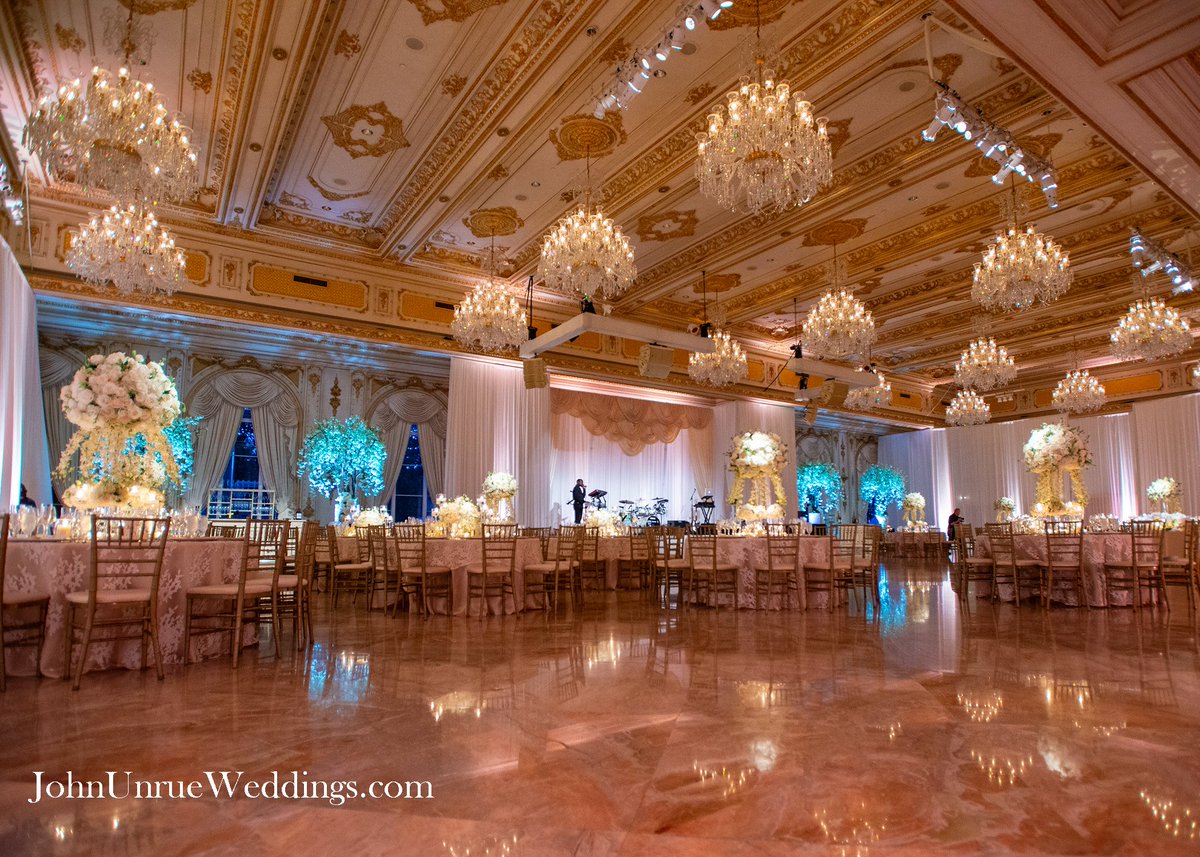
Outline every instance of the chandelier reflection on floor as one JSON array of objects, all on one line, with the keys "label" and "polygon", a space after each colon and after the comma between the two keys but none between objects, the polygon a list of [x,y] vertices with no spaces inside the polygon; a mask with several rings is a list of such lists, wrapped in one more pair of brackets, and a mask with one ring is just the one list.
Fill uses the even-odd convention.
[{"label": "chandelier reflection on floor", "polygon": [[1059,381],[1052,394],[1052,403],[1056,410],[1068,414],[1090,413],[1101,409],[1107,402],[1106,390],[1102,384],[1086,370],[1075,368]]},{"label": "chandelier reflection on floor", "polygon": [[967,389],[958,392],[947,407],[945,420],[949,426],[973,426],[987,423],[990,418],[990,407],[983,398],[974,391]]},{"label": "chandelier reflection on floor", "polygon": [[845,264],[837,259],[835,249],[830,289],[823,294],[816,305],[810,309],[802,328],[801,340],[804,350],[813,356],[838,359],[856,355],[865,355],[876,338],[875,327],[872,315],[851,293],[845,283]]},{"label": "chandelier reflection on floor", "polygon": [[616,298],[631,285],[637,273],[632,248],[619,227],[591,202],[590,155],[588,153],[583,204],[573,213],[561,219],[544,238],[539,273],[546,287],[577,297],[598,298]]},{"label": "chandelier reflection on floor", "polygon": [[1156,298],[1143,297],[1133,304],[1110,334],[1111,352],[1121,361],[1156,360],[1178,355],[1190,348],[1193,340],[1188,323],[1175,310]]},{"label": "chandelier reflection on floor", "polygon": [[845,396],[844,405],[850,410],[864,412],[881,408],[891,403],[891,385],[886,381],[882,372],[878,372],[876,385],[869,387],[859,387],[851,389]]},{"label": "chandelier reflection on floor", "polygon": [[799,91],[793,95],[787,82],[775,80],[773,71],[767,65],[759,27],[756,23],[753,69],[741,77],[738,89],[726,93],[726,106],[717,105],[708,117],[707,131],[696,135],[698,154],[696,173],[701,192],[717,200],[724,207],[753,214],[785,210],[805,203],[832,181],[832,152],[824,118],[814,118],[811,105]]},{"label": "chandelier reflection on floor", "polygon": [[149,294],[157,292],[172,293],[184,283],[185,254],[175,247],[174,236],[164,227],[160,226],[153,212],[142,205],[114,206],[106,212],[93,214],[89,222],[81,226],[67,253],[66,262],[84,280],[99,285],[111,283],[122,293],[139,292]]},{"label": "chandelier reflection on floor", "polygon": [[451,323],[452,336],[467,350],[486,353],[509,353],[515,351],[528,337],[527,317],[516,298],[510,294],[504,284],[496,282],[495,273],[498,257],[495,250],[493,233],[491,247],[484,259],[488,275],[487,281],[477,284],[454,309],[454,317]]},{"label": "chandelier reflection on floor", "polygon": [[1015,362],[1003,346],[999,346],[993,338],[989,336],[978,338],[970,342],[955,367],[956,382],[962,387],[986,391],[1009,383],[1015,378],[1017,370]]},{"label": "chandelier reflection on floor", "polygon": [[1005,208],[1009,226],[984,253],[981,262],[975,264],[971,298],[989,310],[1017,310],[1027,308],[1037,300],[1046,303],[1056,300],[1068,290],[1071,280],[1068,255],[1049,237],[1037,232],[1033,224],[1020,225],[1020,207],[1014,190]]}]

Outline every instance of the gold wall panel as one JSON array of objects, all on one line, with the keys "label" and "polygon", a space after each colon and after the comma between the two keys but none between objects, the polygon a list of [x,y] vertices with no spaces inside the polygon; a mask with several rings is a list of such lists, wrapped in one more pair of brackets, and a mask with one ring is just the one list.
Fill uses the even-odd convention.
[{"label": "gold wall panel", "polygon": [[367,309],[367,288],[365,284],[324,278],[318,276],[306,275],[265,265],[254,265],[251,270],[250,293],[296,298],[359,310]]},{"label": "gold wall panel", "polygon": [[1160,372],[1154,371],[1149,373],[1104,380],[1104,384],[1109,397],[1138,393],[1155,392],[1162,389],[1162,377]]},{"label": "gold wall panel", "polygon": [[[453,305],[443,301],[438,301],[434,298],[409,291],[404,293],[400,302],[400,311],[403,317],[414,320],[420,320],[434,322],[448,325],[454,320]],[[437,306],[440,302],[444,306]]]},{"label": "gold wall panel", "polygon": [[192,282],[201,285],[207,285],[209,281],[209,255],[205,252],[185,250],[185,267],[184,272],[187,279]]},{"label": "gold wall panel", "polygon": [[750,381],[755,381],[760,382],[765,380],[764,370],[764,366],[763,362],[750,359],[747,362],[748,373],[747,378]]}]

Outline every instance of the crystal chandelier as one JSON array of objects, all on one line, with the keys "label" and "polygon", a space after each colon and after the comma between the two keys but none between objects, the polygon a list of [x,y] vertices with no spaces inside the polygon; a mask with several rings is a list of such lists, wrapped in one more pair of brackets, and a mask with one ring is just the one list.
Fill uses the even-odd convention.
[{"label": "crystal chandelier", "polygon": [[844,404],[848,409],[856,411],[869,411],[883,407],[891,403],[891,385],[886,381],[882,372],[877,374],[877,385],[869,387],[857,387],[850,390],[845,397]]},{"label": "crystal chandelier", "polygon": [[527,317],[515,297],[508,293],[504,285],[495,281],[494,273],[497,257],[492,234],[492,248],[487,255],[488,280],[476,285],[463,301],[455,306],[451,329],[454,339],[469,350],[487,353],[502,353],[515,351],[528,337]]},{"label": "crystal chandelier", "polygon": [[183,252],[175,247],[175,239],[166,228],[159,225],[153,212],[139,204],[123,207],[114,205],[106,212],[93,214],[89,222],[81,226],[66,256],[66,262],[84,280],[97,285],[111,283],[122,293],[139,292],[149,294],[161,291],[170,294],[182,285],[184,278],[185,258]]},{"label": "crystal chandelier", "polygon": [[835,255],[831,288],[822,295],[816,306],[810,309],[802,328],[801,341],[803,349],[818,357],[839,358],[866,354],[876,337],[873,317],[863,304],[855,298],[844,284],[845,278],[844,265],[840,265]]},{"label": "crystal chandelier", "polygon": [[1039,299],[1044,303],[1052,302],[1066,292],[1071,282],[1068,255],[1049,237],[1037,232],[1033,224],[1027,224],[1022,231],[1020,223],[1020,208],[1013,190],[1007,208],[1008,227],[1005,234],[996,236],[996,243],[989,245],[980,262],[975,264],[971,298],[990,310],[1009,310],[1026,308]]},{"label": "crystal chandelier", "polygon": [[1009,383],[1017,376],[1015,362],[1004,347],[997,345],[993,337],[980,337],[970,342],[955,367],[956,382],[962,387],[986,391]]},{"label": "crystal chandelier", "polygon": [[41,99],[26,128],[26,145],[56,180],[72,179],[84,188],[106,190],[122,202],[188,199],[194,192],[197,180],[197,154],[189,139],[190,130],[162,104],[152,84],[132,79],[127,67],[121,67],[115,79],[107,70],[95,66],[88,80],[76,79],[59,87],[57,92]]},{"label": "crystal chandelier", "polygon": [[972,426],[984,424],[990,419],[990,407],[983,398],[974,391],[967,389],[958,392],[947,407],[945,419],[947,424],[953,426]]},{"label": "crystal chandelier", "polygon": [[711,352],[705,353],[693,352],[689,358],[688,372],[692,380],[715,387],[724,387],[744,380],[748,372],[746,356],[740,345],[727,332],[717,329],[712,336],[716,348]]},{"label": "crystal chandelier", "polygon": [[613,220],[604,216],[600,208],[591,204],[590,154],[587,158],[587,174],[583,205],[572,214],[561,219],[545,237],[538,271],[546,286],[566,294],[590,298],[615,298],[631,285],[636,275],[633,251],[627,239]]},{"label": "crystal chandelier", "polygon": [[832,154],[824,117],[813,119],[812,104],[804,99],[802,92],[792,93],[787,82],[775,80],[773,71],[767,66],[757,26],[754,68],[740,78],[739,88],[726,93],[726,106],[717,105],[708,117],[708,130],[696,135],[698,154],[696,173],[701,192],[716,199],[723,207],[752,214],[785,210],[805,203],[832,181]]},{"label": "crystal chandelier", "polygon": [[1074,369],[1058,382],[1052,394],[1052,403],[1056,410],[1068,414],[1089,413],[1101,409],[1107,402],[1106,390],[1102,384],[1086,370]]},{"label": "crystal chandelier", "polygon": [[1156,298],[1142,298],[1137,301],[1120,320],[1110,335],[1112,354],[1122,361],[1155,360],[1177,355],[1188,349],[1192,343],[1191,329],[1175,310]]}]

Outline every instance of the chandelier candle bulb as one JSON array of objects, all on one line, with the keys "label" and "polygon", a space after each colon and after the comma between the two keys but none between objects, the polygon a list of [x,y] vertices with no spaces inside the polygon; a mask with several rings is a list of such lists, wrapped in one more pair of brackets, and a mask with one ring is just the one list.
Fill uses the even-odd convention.
[{"label": "chandelier candle bulb", "polygon": [[715,346],[714,351],[706,353],[694,352],[689,356],[688,372],[692,380],[715,387],[723,387],[745,380],[748,370],[746,356],[739,343],[724,330],[716,330],[712,336]]},{"label": "chandelier candle bulb", "polygon": [[870,312],[844,288],[836,291],[830,290],[823,294],[817,305],[810,310],[802,328],[801,341],[805,351],[818,357],[841,358],[853,355],[865,355],[876,338],[874,321]]},{"label": "chandelier candle bulb", "polygon": [[1071,371],[1058,383],[1052,395],[1052,402],[1055,408],[1061,412],[1070,414],[1089,413],[1101,409],[1107,402],[1106,390],[1100,382],[1085,369]]},{"label": "chandelier candle bulb", "polygon": [[1011,383],[1016,377],[1017,369],[1014,361],[1003,346],[998,346],[992,337],[981,337],[969,343],[955,367],[956,382],[963,388],[972,388],[985,391]]}]

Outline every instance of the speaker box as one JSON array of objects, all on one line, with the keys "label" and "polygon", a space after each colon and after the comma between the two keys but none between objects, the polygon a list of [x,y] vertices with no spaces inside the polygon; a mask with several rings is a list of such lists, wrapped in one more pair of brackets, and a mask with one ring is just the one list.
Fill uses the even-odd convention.
[{"label": "speaker box", "polygon": [[644,377],[661,379],[665,378],[670,374],[673,364],[674,350],[671,348],[647,344],[642,346],[639,356],[638,368],[640,374]]},{"label": "speaker box", "polygon": [[548,387],[548,377],[545,360],[540,358],[531,358],[522,361],[525,389],[538,389]]}]

